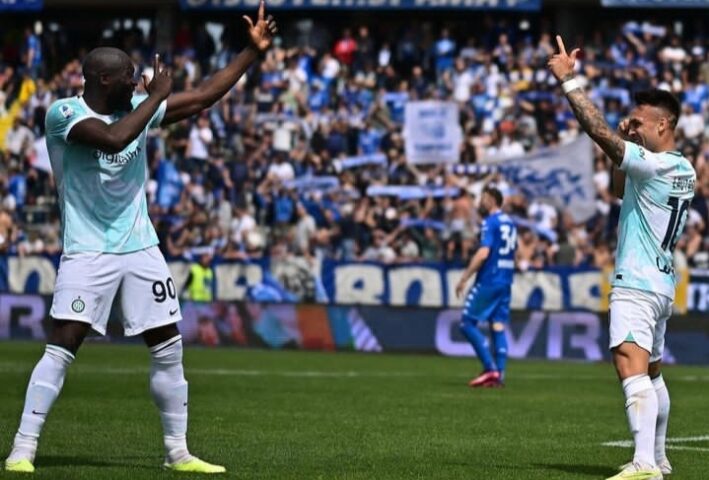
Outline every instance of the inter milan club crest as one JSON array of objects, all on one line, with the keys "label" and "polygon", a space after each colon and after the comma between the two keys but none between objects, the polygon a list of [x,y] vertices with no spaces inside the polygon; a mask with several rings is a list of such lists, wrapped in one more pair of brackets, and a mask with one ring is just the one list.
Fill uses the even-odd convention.
[{"label": "inter milan club crest", "polygon": [[78,298],[74,299],[71,305],[72,310],[77,313],[81,313],[84,311],[85,307],[85,303],[80,297],[76,297]]}]

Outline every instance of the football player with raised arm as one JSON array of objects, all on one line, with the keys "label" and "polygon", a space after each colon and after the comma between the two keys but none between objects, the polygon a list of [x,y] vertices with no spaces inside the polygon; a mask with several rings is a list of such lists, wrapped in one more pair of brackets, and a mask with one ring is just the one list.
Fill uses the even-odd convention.
[{"label": "football player with raised arm", "polygon": [[671,94],[660,89],[635,93],[635,106],[628,119],[621,123],[619,133],[610,128],[602,114],[586,94],[573,73],[579,48],[567,53],[562,38],[556,36],[559,52],[551,57],[548,64],[551,71],[559,82],[581,127],[599,146],[622,173],[614,178],[625,176],[623,188],[615,191],[622,194],[622,201],[614,277],[610,299],[610,347],[614,364],[623,389],[628,422],[634,438],[635,450],[633,460],[621,468],[621,472],[610,479],[658,480],[673,471],[665,453],[665,441],[670,405],[669,394],[661,373],[661,362],[666,324],[672,312],[676,280],[673,265],[673,252],[685,225],[696,182],[696,174],[690,162],[676,149],[674,132],[680,115],[680,102]]},{"label": "football player with raised arm", "polygon": [[142,335],[151,353],[150,390],[160,414],[164,435],[165,467],[172,470],[199,473],[218,473],[226,471],[224,467],[207,463],[192,455],[187,446],[188,386],[183,373],[183,346],[177,323],[181,317],[175,284],[158,246],[158,238],[148,215],[145,188],[147,174],[146,137],[149,129],[170,124],[191,116],[209,107],[226,94],[262,52],[268,49],[277,30],[274,19],[265,16],[265,4],[261,0],[256,23],[245,15],[250,43],[233,61],[192,90],[171,94],[172,81],[169,70],[161,65],[157,54],[154,61],[154,78],[149,82],[145,79],[147,96],[136,96],[135,69],[129,56],[119,49],[101,47],[88,53],[82,64],[85,87],[82,95],[58,100],[51,105],[46,116],[47,145],[58,192],[61,217],[63,248],[51,309],[52,325],[44,354],[32,372],[19,427],[4,469],[16,472],[33,472],[39,436],[46,419],[61,390],[67,370],[90,329],[104,335],[113,300],[121,307],[125,335]]}]

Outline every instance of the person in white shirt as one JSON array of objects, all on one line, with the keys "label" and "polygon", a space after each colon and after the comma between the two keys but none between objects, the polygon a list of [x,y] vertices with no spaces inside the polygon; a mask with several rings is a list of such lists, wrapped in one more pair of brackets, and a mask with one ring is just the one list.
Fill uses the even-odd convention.
[{"label": "person in white shirt", "polygon": [[389,246],[387,237],[384,231],[380,230],[376,230],[373,235],[373,245],[369,246],[362,255],[361,260],[378,261],[384,263],[392,263],[396,258],[396,252]]},{"label": "person in white shirt", "polygon": [[470,69],[468,68],[464,59],[458,58],[455,63],[455,70],[452,77],[453,83],[453,96],[456,101],[464,103],[470,100],[472,86],[475,82],[475,77]]},{"label": "person in white shirt", "polygon": [[295,229],[295,244],[297,251],[304,255],[308,255],[310,251],[310,247],[311,239],[317,231],[316,223],[313,217],[307,211],[303,204],[299,203],[296,208],[298,220]]},{"label": "person in white shirt", "polygon": [[691,105],[687,104],[683,104],[683,116],[678,121],[677,127],[683,134],[685,139],[699,141],[704,131],[704,120],[701,113],[695,112]]},{"label": "person in white shirt", "polygon": [[22,159],[29,148],[31,148],[35,140],[35,135],[28,127],[23,124],[21,118],[15,117],[13,121],[12,127],[8,130],[5,141],[6,148],[9,155],[17,159]]},{"label": "person in white shirt", "polygon": [[295,173],[292,165],[287,161],[283,155],[280,154],[275,157],[275,162],[271,164],[268,170],[268,176],[271,178],[275,178],[283,182],[294,179]]},{"label": "person in white shirt", "polygon": [[234,217],[231,222],[230,229],[230,237],[233,243],[242,246],[245,244],[247,236],[256,226],[256,222],[253,217],[249,214],[246,206],[242,204],[239,204],[234,207]]},{"label": "person in white shirt", "polygon": [[196,170],[205,170],[209,156],[209,148],[213,141],[213,133],[209,125],[209,120],[206,114],[202,114],[198,119],[196,124],[191,128],[187,147],[186,151],[186,155],[188,159],[188,168],[192,173]]},{"label": "person in white shirt", "polygon": [[529,206],[527,210],[528,217],[534,221],[540,229],[553,230],[557,227],[558,215],[556,209],[551,205],[542,202],[534,201]]}]

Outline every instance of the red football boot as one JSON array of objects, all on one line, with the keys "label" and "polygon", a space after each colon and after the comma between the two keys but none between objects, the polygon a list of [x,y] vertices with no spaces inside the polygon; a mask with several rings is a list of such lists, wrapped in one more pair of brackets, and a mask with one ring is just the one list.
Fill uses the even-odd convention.
[{"label": "red football boot", "polygon": [[477,377],[469,381],[468,385],[472,388],[486,387],[497,386],[501,384],[501,379],[499,371],[486,371],[481,374]]}]

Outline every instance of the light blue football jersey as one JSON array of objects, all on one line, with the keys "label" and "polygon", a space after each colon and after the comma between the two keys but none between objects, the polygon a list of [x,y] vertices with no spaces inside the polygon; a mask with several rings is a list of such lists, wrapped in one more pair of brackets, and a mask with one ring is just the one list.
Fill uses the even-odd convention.
[{"label": "light blue football jersey", "polygon": [[[46,116],[46,138],[49,156],[57,186],[61,216],[63,249],[65,253],[88,252],[123,253],[141,250],[159,244],[158,239],[148,215],[145,186],[148,175],[146,148],[147,129],[159,126],[165,113],[166,102],[162,103],[144,131],[120,153],[110,154],[88,146],[70,142],[67,138],[71,129],[79,122],[91,117],[101,120],[108,124],[114,123],[128,113],[102,115],[92,111],[81,96],[57,100],[51,105]],[[134,108],[148,97],[135,95],[132,100]]]},{"label": "light blue football jersey", "polygon": [[632,288],[658,293],[674,299],[675,291],[675,272],[673,266],[673,252],[685,225],[696,182],[696,174],[690,162],[678,152],[666,152],[654,153],[632,142],[626,142],[624,159],[620,167],[626,174],[625,190],[621,209],[615,272],[612,286]]}]

